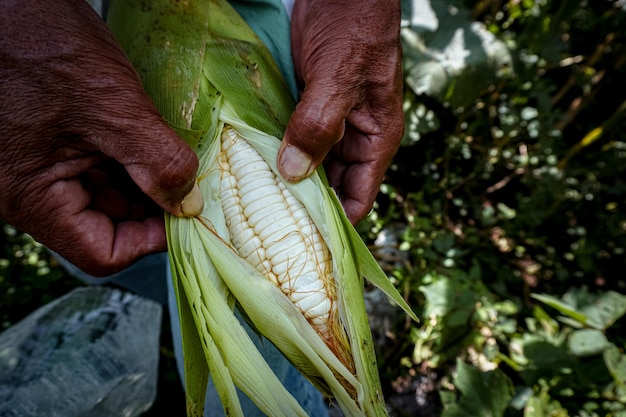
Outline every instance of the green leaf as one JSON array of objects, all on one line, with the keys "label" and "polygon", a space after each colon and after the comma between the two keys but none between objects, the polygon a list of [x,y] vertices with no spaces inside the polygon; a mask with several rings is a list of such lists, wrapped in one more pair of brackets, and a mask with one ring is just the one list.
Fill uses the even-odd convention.
[{"label": "green leaf", "polygon": [[476,296],[474,292],[460,285],[447,277],[439,277],[434,283],[420,287],[420,290],[424,295],[427,301],[425,315],[429,317],[434,316],[445,317],[448,325],[453,326],[457,326],[466,325],[468,320],[474,309],[475,300]]},{"label": "green leaf", "polygon": [[556,370],[573,365],[573,359],[563,346],[558,346],[539,337],[527,334],[525,334],[522,347],[525,357],[531,362],[532,368],[540,370]]},{"label": "green leaf", "polygon": [[394,286],[369,251],[369,250],[356,230],[346,224],[351,242],[357,255],[360,269],[365,278],[373,285],[380,289],[388,298],[402,309],[413,320],[418,324],[420,321],[416,314]]},{"label": "green leaf", "polygon": [[626,386],[626,357],[622,351],[616,346],[611,343],[608,348],[604,350],[603,358],[609,372],[613,378],[616,384],[622,386]]},{"label": "green leaf", "polygon": [[184,379],[186,390],[186,399],[187,415],[190,417],[199,417],[204,415],[204,409],[205,395],[209,377],[209,368],[205,360],[202,346],[202,342],[196,329],[188,299],[181,282],[177,278],[177,274],[173,272],[172,277],[177,303],[181,330],[184,364]]},{"label": "green leaf", "polygon": [[107,23],[124,49],[141,78],[143,85],[164,118],[179,134],[186,129],[197,130],[195,134],[181,136],[194,146],[201,132],[206,131],[211,124],[210,112],[206,111],[218,97],[224,96],[236,106],[239,114],[248,124],[275,136],[281,137],[294,106],[288,87],[271,55],[261,40],[225,0],[208,2],[192,1],[183,2],[151,1],[149,8],[138,1],[123,0],[112,3],[107,16]]},{"label": "green leaf", "polygon": [[524,417],[569,417],[568,411],[564,409],[558,401],[551,399],[548,393],[543,391],[538,395],[530,398],[524,410]]},{"label": "green leaf", "polygon": [[535,305],[533,308],[533,316],[541,326],[542,330],[549,336],[552,336],[558,332],[559,328],[558,322],[550,317],[548,313],[539,305]]},{"label": "green leaf", "polygon": [[454,383],[461,394],[457,402],[447,407],[442,414],[442,417],[465,417],[470,416],[493,417],[503,416],[514,394],[513,386],[511,381],[503,372],[498,369],[487,372],[483,372],[476,368],[463,362],[459,359],[457,362],[457,374],[454,379]]},{"label": "green leaf", "polygon": [[[272,371],[235,315],[229,302],[228,292],[222,282],[217,270],[207,257],[201,255],[206,253],[211,249],[208,241],[213,235],[199,219],[179,218],[166,214],[166,222],[168,229],[168,240],[176,279],[181,283],[203,345],[204,356],[210,370],[226,414],[236,416],[243,415],[235,389],[235,385],[253,400],[262,411],[269,415],[302,416],[306,414]],[[197,386],[189,386],[188,389],[199,390]]]},{"label": "green leaf", "polygon": [[451,233],[445,233],[447,234],[440,235],[433,239],[432,243],[434,247],[438,252],[442,254],[446,254],[449,249],[453,247],[455,236]]},{"label": "green leaf", "polygon": [[520,387],[516,388],[516,392],[514,397],[511,401],[510,406],[512,409],[519,410],[523,410],[529,402],[535,393],[531,387]]},{"label": "green leaf", "polygon": [[[135,69],[141,78],[145,89],[157,105],[162,116],[174,127],[191,129],[192,125],[191,121],[199,91],[199,87],[202,77],[202,64],[207,36],[206,32],[208,3],[200,2],[179,2],[151,1],[148,7],[140,2],[118,1],[112,2],[107,15],[107,23],[124,49]],[[163,85],[164,80],[177,80],[167,85]]]},{"label": "green leaf", "polygon": [[605,335],[601,331],[594,329],[582,329],[573,332],[568,339],[568,346],[571,353],[578,357],[585,357],[595,355],[601,353],[608,345],[608,341]]},{"label": "green leaf", "polygon": [[588,319],[587,324],[588,325],[597,329],[604,330],[608,328],[626,313],[626,296],[625,296],[614,291],[609,291],[602,294],[590,305],[583,308],[582,311],[586,314]]},{"label": "green leaf", "polygon": [[448,100],[455,106],[468,104],[468,97],[475,97],[493,81],[513,67],[512,57],[506,45],[487,30],[483,24],[472,21],[470,10],[457,2],[417,0],[407,0],[404,5],[404,13],[410,25],[402,31],[402,38],[405,54],[405,71],[407,84],[417,95],[424,94],[442,100]]},{"label": "green leaf", "polygon": [[566,294],[568,303],[549,295],[543,294],[532,294],[532,297],[546,304],[560,312],[562,314],[586,326],[601,330],[605,330],[626,313],[626,296],[613,291],[607,291],[599,295],[589,294],[585,289],[577,289]]},{"label": "green leaf", "polygon": [[536,299],[557,310],[562,314],[575,320],[583,324],[587,321],[587,317],[582,313],[577,310],[571,306],[550,295],[532,294],[531,296]]}]

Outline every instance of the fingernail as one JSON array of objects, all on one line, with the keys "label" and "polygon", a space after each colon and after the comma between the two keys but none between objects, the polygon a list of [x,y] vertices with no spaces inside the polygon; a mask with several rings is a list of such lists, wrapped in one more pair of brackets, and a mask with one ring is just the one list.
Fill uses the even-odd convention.
[{"label": "fingernail", "polygon": [[286,176],[288,180],[300,180],[310,175],[314,169],[310,157],[301,151],[296,147],[288,145],[283,150],[279,161],[283,172]]},{"label": "fingernail", "polygon": [[182,217],[194,217],[200,214],[204,207],[204,203],[203,199],[202,194],[197,183],[196,183],[190,192],[183,200],[181,204]]}]

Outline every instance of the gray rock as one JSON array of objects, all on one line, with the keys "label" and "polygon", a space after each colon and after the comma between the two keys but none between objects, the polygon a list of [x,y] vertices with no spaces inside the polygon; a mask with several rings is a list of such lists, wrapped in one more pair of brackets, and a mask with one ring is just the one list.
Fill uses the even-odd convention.
[{"label": "gray rock", "polygon": [[136,416],[146,411],[154,401],[156,394],[162,307],[158,303],[108,287],[91,286],[79,288],[41,308],[0,334],[0,417],[88,417]]}]

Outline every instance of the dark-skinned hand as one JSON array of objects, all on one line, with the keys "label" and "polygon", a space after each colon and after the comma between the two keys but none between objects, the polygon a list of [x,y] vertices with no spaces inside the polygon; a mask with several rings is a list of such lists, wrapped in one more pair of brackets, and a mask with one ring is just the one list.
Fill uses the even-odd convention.
[{"label": "dark-skinned hand", "polygon": [[[3,130],[0,139],[0,217],[22,229],[87,272],[101,276],[120,270],[146,254],[166,249],[161,208],[177,215],[198,213],[202,199],[191,191],[197,167],[196,156],[162,121],[116,41],[99,18],[82,0],[61,0],[52,9],[45,1],[0,0],[0,121]],[[402,131],[400,53],[398,38],[399,5],[380,2],[358,4],[299,0],[295,7],[293,23],[293,51],[300,85],[306,87],[288,128],[280,157],[283,176],[296,181],[307,175],[326,157],[329,180],[338,192],[351,221],[356,222],[369,211],[385,171],[397,148]]]},{"label": "dark-skinned hand", "polygon": [[44,0],[0,0],[0,218],[23,230],[85,271],[94,275],[106,275],[120,270],[147,254],[166,250],[166,244],[162,208],[176,215],[191,214],[200,210],[202,199],[195,193],[181,203],[194,187],[198,163],[195,153],[167,127],[142,87],[139,79],[116,41],[103,22],[84,0],[58,0],[52,3]]},{"label": "dark-skinned hand", "polygon": [[351,1],[347,0],[296,0],[292,16],[292,52],[298,81],[302,90],[300,100],[288,126],[278,158],[281,174],[288,180],[297,181],[309,175],[323,160],[330,183],[337,193],[350,220],[355,224],[368,214],[375,199],[386,170],[398,148],[403,134],[401,45],[399,40],[400,20],[400,5],[398,1],[382,0]]}]

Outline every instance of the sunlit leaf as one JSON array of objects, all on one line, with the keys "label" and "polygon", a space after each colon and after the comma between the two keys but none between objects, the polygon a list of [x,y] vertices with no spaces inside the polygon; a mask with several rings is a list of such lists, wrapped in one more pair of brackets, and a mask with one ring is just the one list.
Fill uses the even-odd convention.
[{"label": "sunlit leaf", "polygon": [[611,375],[616,383],[621,386],[626,386],[626,357],[622,351],[616,346],[611,344],[604,352],[603,357],[608,370]]},{"label": "sunlit leaf", "polygon": [[542,391],[538,396],[534,396],[530,398],[524,410],[524,417],[569,417],[568,411],[564,409],[558,401],[552,399],[547,392]]},{"label": "sunlit leaf", "polygon": [[605,335],[601,331],[594,329],[583,329],[572,332],[568,339],[568,348],[573,355],[580,357],[592,356],[601,353],[608,345],[608,341]]},{"label": "sunlit leaf", "polygon": [[[600,330],[604,330],[611,326],[614,322],[626,314],[626,296],[613,291],[608,291],[596,296],[580,290],[572,290],[568,295],[568,303],[549,295],[533,294],[532,297],[548,305],[567,317],[571,318],[584,325],[590,327]],[[584,303],[580,303],[578,294],[580,294]]]},{"label": "sunlit leaf", "polygon": [[587,325],[599,329],[606,329],[612,325],[613,323],[626,314],[626,296],[625,296],[614,291],[609,291],[602,293],[590,306],[586,306],[581,310],[587,315],[588,319]]},{"label": "sunlit leaf", "polygon": [[455,106],[464,105],[469,97],[475,97],[479,91],[485,88],[502,74],[504,69],[512,69],[511,54],[503,42],[498,39],[479,22],[473,22],[469,11],[463,6],[454,2],[439,0],[406,0],[402,3],[408,25],[402,32],[402,37],[405,48],[405,70],[407,83],[416,94],[423,94],[451,102]]},{"label": "sunlit leaf", "polygon": [[450,316],[454,317],[454,324],[465,324],[469,316],[473,310],[473,302],[474,293],[468,289],[454,283],[449,279],[445,277],[440,277],[437,281],[431,284],[420,287],[420,289],[426,298],[427,302],[427,309],[424,314],[429,317],[436,316],[443,317]]},{"label": "sunlit leaf", "polygon": [[584,324],[587,320],[587,317],[569,305],[550,295],[532,294],[532,297],[559,311],[560,313],[577,321]]}]

